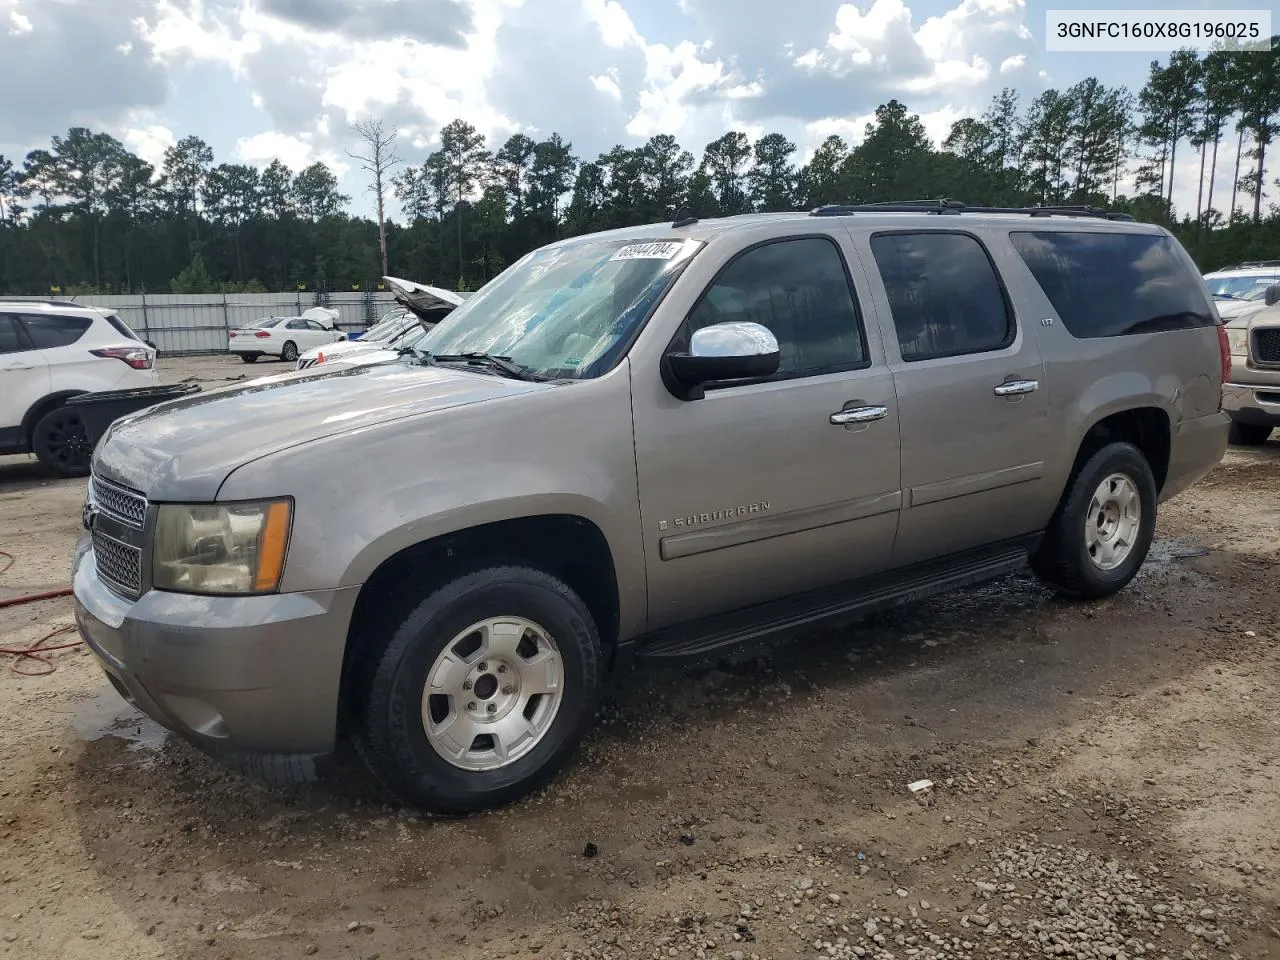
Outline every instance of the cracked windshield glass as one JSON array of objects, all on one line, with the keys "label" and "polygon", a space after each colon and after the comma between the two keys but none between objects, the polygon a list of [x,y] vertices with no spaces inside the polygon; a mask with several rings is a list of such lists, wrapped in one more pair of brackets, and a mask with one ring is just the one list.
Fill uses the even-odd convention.
[{"label": "cracked windshield glass", "polygon": [[578,242],[535,252],[523,258],[461,306],[416,344],[417,352],[439,358],[475,353],[507,358],[530,374],[551,379],[589,379],[600,375],[612,367],[647,314],[702,244],[696,240],[654,241],[617,239]]}]

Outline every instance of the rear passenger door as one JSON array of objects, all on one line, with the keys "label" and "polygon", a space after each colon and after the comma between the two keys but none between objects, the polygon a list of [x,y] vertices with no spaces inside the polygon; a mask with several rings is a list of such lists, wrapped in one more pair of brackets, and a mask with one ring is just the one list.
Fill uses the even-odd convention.
[{"label": "rear passenger door", "polygon": [[902,449],[903,509],[893,556],[895,567],[1034,532],[1042,527],[1047,492],[1044,480],[1046,449],[1051,443],[1043,365],[1035,337],[1020,324],[1015,307],[983,238],[975,232],[924,231],[904,229],[862,235],[898,402]]},{"label": "rear passenger door", "polygon": [[[69,390],[105,389],[115,382],[101,384],[104,360],[90,353],[91,343],[81,343],[92,324],[90,317],[39,313],[28,313],[14,316],[41,361],[47,367],[50,393]],[[117,361],[112,361],[111,372],[118,380],[120,373],[116,368],[126,369]]]}]

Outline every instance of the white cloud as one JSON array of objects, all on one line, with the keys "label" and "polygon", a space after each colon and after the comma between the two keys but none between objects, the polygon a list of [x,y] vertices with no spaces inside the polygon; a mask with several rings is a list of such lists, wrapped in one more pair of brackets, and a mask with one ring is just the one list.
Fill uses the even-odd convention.
[{"label": "white cloud", "polygon": [[616,76],[616,70],[606,74],[589,77],[592,85],[598,90],[620,101],[622,97],[621,91]]},{"label": "white cloud", "polygon": [[865,11],[853,3],[843,3],[836,12],[834,30],[829,33],[823,46],[791,53],[792,66],[803,71],[837,77],[873,75],[879,77],[881,88],[896,92],[927,94],[981,86],[992,74],[992,60],[999,60],[1002,70],[1013,61],[1025,60],[1025,54],[996,54],[1010,44],[1027,45],[1032,37],[1025,24],[1025,0],[967,0],[914,28],[912,10],[901,0],[874,0]]},{"label": "white cloud", "polygon": [[318,147],[308,139],[281,133],[277,131],[265,131],[236,141],[234,154],[239,161],[265,167],[273,160],[278,159],[295,172],[317,161],[323,162],[338,176],[344,175],[350,168],[348,163],[334,151]]},{"label": "white cloud", "polygon": [[[831,135],[840,136],[851,148],[860,145],[865,139],[866,125],[875,123],[875,112],[870,112],[852,118],[840,117],[824,118],[805,124],[800,146],[805,163],[811,158],[814,151],[821,142]],[[950,104],[937,109],[918,114],[927,134],[936,147],[949,133],[953,123],[971,113]]]},{"label": "white cloud", "polygon": [[10,11],[9,18],[11,25],[8,31],[9,35],[14,36],[20,36],[32,32],[33,28],[31,20],[16,9]]},{"label": "white cloud", "polygon": [[1018,54],[1005,59],[1000,63],[999,70],[1002,74],[1007,73],[1022,68],[1026,63],[1027,58],[1025,54]]},{"label": "white cloud", "polygon": [[129,149],[158,170],[163,162],[163,156],[166,149],[176,144],[177,138],[170,128],[160,123],[151,123],[140,126],[129,126],[121,133],[121,139]]}]

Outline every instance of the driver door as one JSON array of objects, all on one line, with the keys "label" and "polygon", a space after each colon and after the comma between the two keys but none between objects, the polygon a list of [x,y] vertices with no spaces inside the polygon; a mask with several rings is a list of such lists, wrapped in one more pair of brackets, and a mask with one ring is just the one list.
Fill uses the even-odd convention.
[{"label": "driver door", "polygon": [[[865,323],[848,266],[848,238],[800,223],[795,236],[777,236],[729,256],[701,294],[670,347],[684,349],[693,330],[720,322],[752,321],[770,328],[779,343],[782,364],[774,376],[757,381],[708,384],[703,399],[681,401],[665,388],[657,370],[633,371],[634,429],[649,592],[649,626],[654,629],[852,579],[882,569],[892,550],[901,502],[898,421],[893,384],[874,325]],[[840,412],[854,408],[874,411],[867,422],[845,423]]]}]

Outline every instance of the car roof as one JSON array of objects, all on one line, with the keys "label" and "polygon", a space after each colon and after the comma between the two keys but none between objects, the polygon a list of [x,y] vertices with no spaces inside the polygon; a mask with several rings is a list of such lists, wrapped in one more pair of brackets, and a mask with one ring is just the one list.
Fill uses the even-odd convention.
[{"label": "car roof", "polygon": [[1280,261],[1262,261],[1221,268],[1205,274],[1205,279],[1214,279],[1236,277],[1274,277],[1280,274]]},{"label": "car roof", "polygon": [[597,232],[561,240],[547,246],[558,247],[602,240],[664,240],[693,239],[706,242],[728,234],[767,234],[770,227],[783,223],[811,222],[817,233],[823,223],[836,220],[850,227],[877,230],[895,229],[958,230],[988,227],[1017,227],[1029,230],[1132,233],[1162,235],[1168,232],[1159,225],[1097,216],[1017,212],[959,211],[941,215],[934,209],[882,211],[848,207],[848,213],[829,208],[830,212],[803,211],[774,213],[756,213],[688,221],[652,223]]},{"label": "car roof", "polygon": [[45,299],[0,299],[0,310],[17,312],[63,314],[87,314],[100,317],[116,312],[111,310],[65,300]]}]

